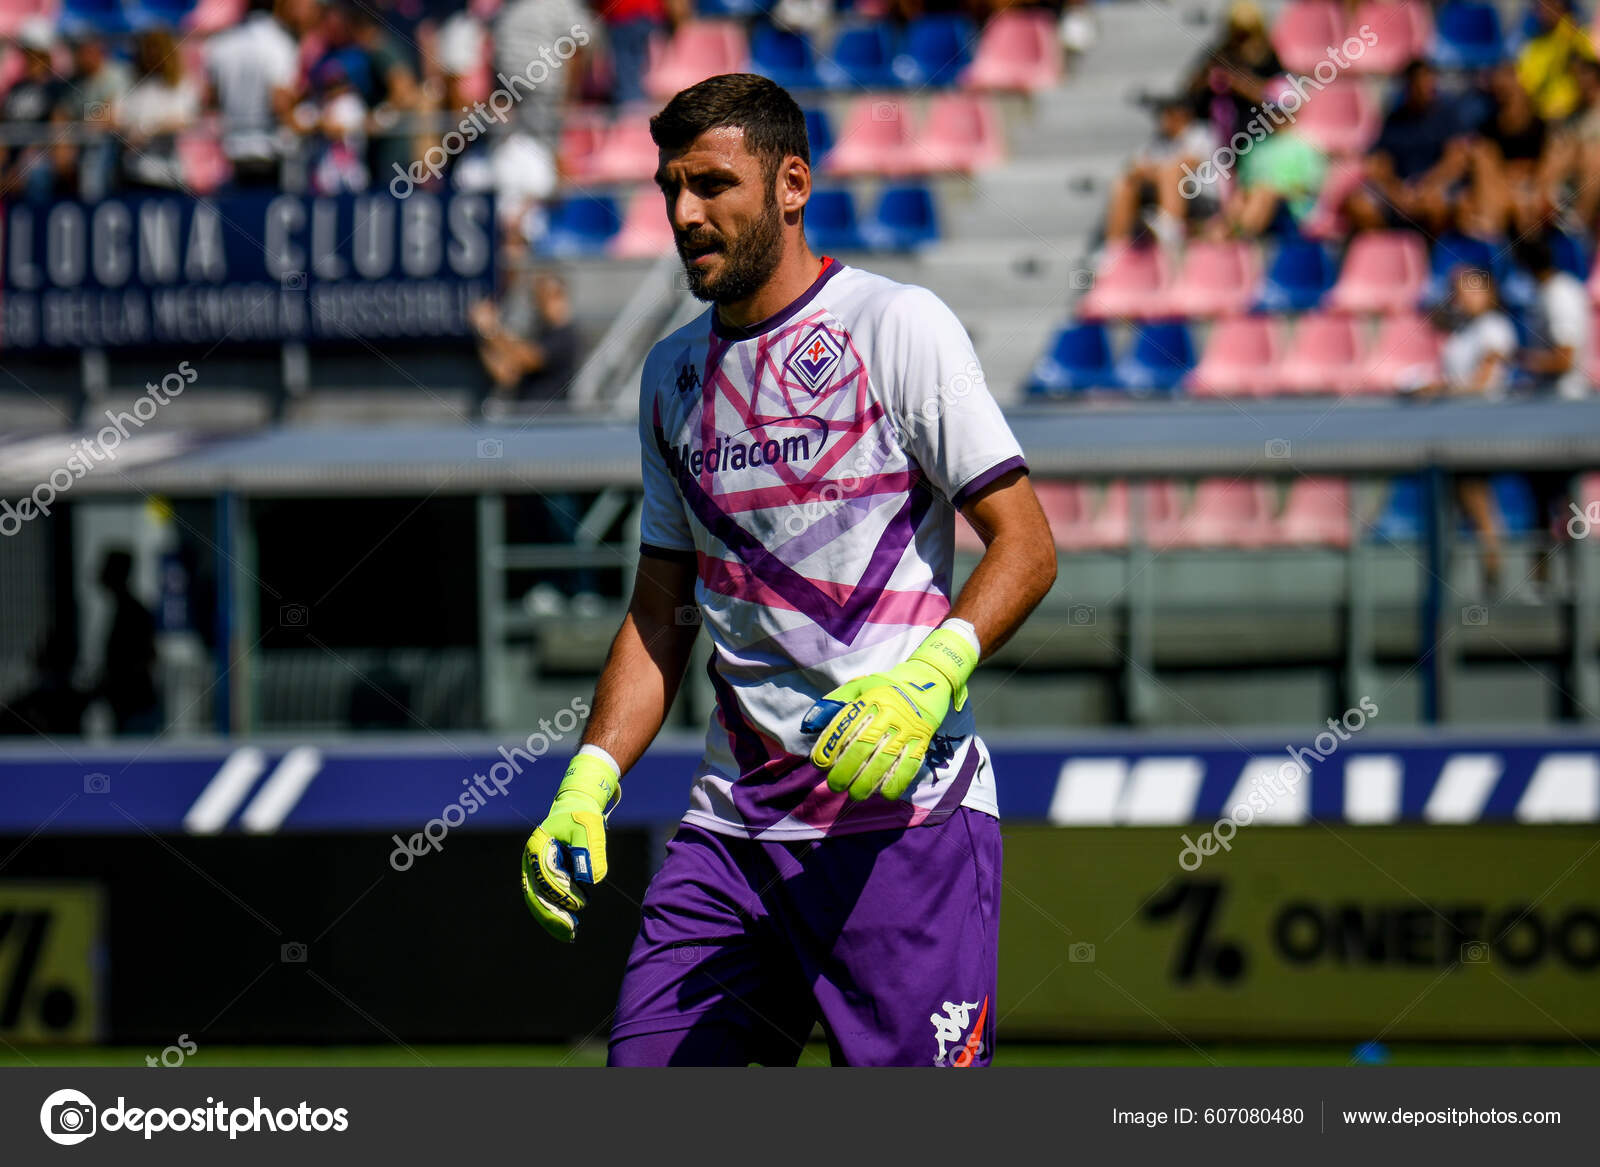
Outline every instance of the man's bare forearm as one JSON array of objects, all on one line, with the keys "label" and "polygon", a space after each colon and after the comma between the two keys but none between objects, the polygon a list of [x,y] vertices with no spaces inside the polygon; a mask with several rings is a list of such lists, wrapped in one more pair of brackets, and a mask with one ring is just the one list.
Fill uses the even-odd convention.
[{"label": "man's bare forearm", "polygon": [[1054,584],[1057,568],[1056,553],[1049,525],[1026,477],[1017,471],[997,481],[962,509],[986,544],[984,555],[960,592],[949,616],[972,623],[985,658],[1001,647],[1015,632]]}]

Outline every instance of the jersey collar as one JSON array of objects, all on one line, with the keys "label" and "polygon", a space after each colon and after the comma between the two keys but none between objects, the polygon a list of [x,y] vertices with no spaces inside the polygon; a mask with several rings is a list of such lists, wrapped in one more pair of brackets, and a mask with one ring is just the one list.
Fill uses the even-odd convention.
[{"label": "jersey collar", "polygon": [[711,314],[713,331],[719,338],[730,341],[740,341],[750,339],[780,326],[804,309],[819,293],[828,280],[843,269],[843,265],[831,257],[823,256],[821,271],[808,289],[783,309],[763,320],[749,326],[737,327],[723,324],[714,306]]}]

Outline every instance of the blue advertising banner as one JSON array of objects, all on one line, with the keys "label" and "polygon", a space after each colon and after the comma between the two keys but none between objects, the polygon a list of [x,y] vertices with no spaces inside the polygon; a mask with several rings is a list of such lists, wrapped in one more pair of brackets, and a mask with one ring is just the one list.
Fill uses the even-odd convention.
[{"label": "blue advertising banner", "polygon": [[[1049,744],[991,742],[1002,816],[1009,821],[1085,826],[1276,823],[1418,824],[1600,822],[1600,736],[1397,738],[1336,740],[1331,734],[1291,747],[1254,738],[1241,742],[1115,737]],[[445,830],[480,828],[517,829],[542,817],[576,739],[554,742],[537,732],[525,740],[306,743],[282,742],[61,747],[9,746],[0,752],[0,834],[162,832],[378,831],[407,837],[435,821]],[[699,754],[696,742],[663,739],[629,774],[613,825],[646,826],[672,823],[687,809],[689,782]]]},{"label": "blue advertising banner", "polygon": [[493,202],[487,194],[411,194],[403,200],[386,192],[322,197],[252,192],[206,199],[158,195],[6,208],[0,229],[0,348],[53,349],[159,345],[469,336],[465,313],[472,302],[495,292]]}]

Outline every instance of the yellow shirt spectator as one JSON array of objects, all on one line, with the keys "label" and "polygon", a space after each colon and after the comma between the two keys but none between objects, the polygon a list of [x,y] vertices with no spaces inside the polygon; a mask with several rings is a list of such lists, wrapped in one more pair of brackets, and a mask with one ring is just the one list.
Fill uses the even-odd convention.
[{"label": "yellow shirt spectator", "polygon": [[1517,61],[1518,78],[1533,100],[1539,115],[1547,120],[1563,119],[1572,113],[1578,104],[1579,91],[1571,63],[1579,56],[1596,59],[1596,52],[1590,37],[1567,16],[1563,16],[1552,28],[1527,42]]}]

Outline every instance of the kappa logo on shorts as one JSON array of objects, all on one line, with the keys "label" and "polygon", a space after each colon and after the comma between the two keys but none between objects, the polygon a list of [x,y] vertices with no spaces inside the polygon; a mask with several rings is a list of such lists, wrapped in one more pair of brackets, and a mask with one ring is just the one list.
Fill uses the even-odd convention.
[{"label": "kappa logo on shorts", "polygon": [[793,376],[815,396],[837,368],[843,353],[842,343],[820,323],[808,333],[803,341],[791,352],[784,365],[785,372]]},{"label": "kappa logo on shorts", "polygon": [[[974,1002],[956,1003],[948,1001],[943,1003],[944,1015],[935,1013],[930,1016],[939,1050],[933,1062],[935,1066],[949,1065],[955,1068],[966,1068],[985,1051],[981,1037],[988,1006],[988,997],[981,1004]],[[967,1034],[970,1015],[975,1008],[979,1011],[971,1027],[971,1033]],[[959,1049],[947,1063],[949,1045],[960,1045]]]}]

